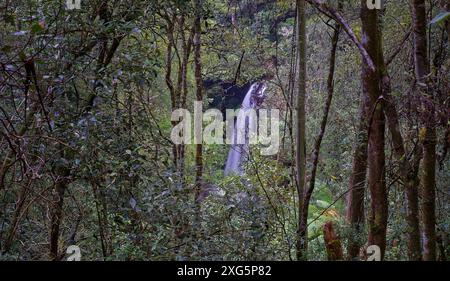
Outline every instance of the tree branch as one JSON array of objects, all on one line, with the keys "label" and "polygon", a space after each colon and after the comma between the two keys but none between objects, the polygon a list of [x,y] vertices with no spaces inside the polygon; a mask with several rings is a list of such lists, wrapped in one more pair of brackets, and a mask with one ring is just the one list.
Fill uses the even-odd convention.
[{"label": "tree branch", "polygon": [[348,23],[338,11],[324,3],[317,0],[305,0],[309,3],[315,7],[321,12],[327,16],[333,19],[338,23],[339,23],[345,32],[350,38],[353,42],[358,48],[364,60],[372,71],[375,72],[376,68],[374,63],[371,57],[366,50],[353,31]]}]

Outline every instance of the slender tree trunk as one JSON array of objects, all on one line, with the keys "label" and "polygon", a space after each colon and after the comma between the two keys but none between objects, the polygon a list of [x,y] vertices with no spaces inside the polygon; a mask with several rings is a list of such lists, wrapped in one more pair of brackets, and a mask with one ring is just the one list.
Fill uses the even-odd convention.
[{"label": "slender tree trunk", "polygon": [[[178,95],[173,82],[172,78],[172,74],[173,50],[175,46],[174,37],[174,33],[175,17],[174,15],[171,19],[168,15],[166,18],[167,23],[166,30],[168,40],[166,54],[166,66],[165,81],[170,93],[171,101],[171,109],[174,110],[178,108]],[[174,166],[177,171],[179,170],[179,145],[173,143],[172,149]],[[177,125],[176,121],[172,121],[172,125],[173,127]]]},{"label": "slender tree trunk", "polygon": [[29,189],[30,191],[31,181],[30,179],[27,184],[27,185],[22,186],[18,198],[12,221],[8,230],[5,242],[4,241],[3,253],[9,252],[13,243],[16,233],[22,214],[23,209],[27,200],[28,194]]},{"label": "slender tree trunk", "polygon": [[350,225],[352,231],[348,243],[347,249],[348,259],[356,259],[359,255],[361,247],[363,243],[360,240],[363,233],[365,216],[364,211],[364,205],[365,187],[367,172],[367,155],[368,139],[367,132],[368,122],[367,117],[370,113],[368,98],[366,95],[362,94],[360,104],[360,117],[353,155],[352,171],[349,184],[349,192],[347,198],[347,208],[346,217],[347,221]]},{"label": "slender tree trunk", "polygon": [[60,177],[57,182],[55,186],[55,198],[53,204],[53,212],[51,216],[51,221],[50,244],[50,258],[53,260],[59,260],[59,244],[60,226],[62,221],[64,197],[67,186],[67,177],[69,174],[69,170],[63,166],[58,168],[59,171],[58,176]]},{"label": "slender tree trunk", "polygon": [[310,200],[315,187],[315,183],[317,168],[319,161],[319,157],[321,144],[325,134],[328,118],[330,108],[334,92],[334,79],[336,56],[337,46],[339,38],[340,26],[337,24],[334,28],[334,33],[332,39],[332,45],[330,54],[329,65],[329,72],[327,82],[327,97],[325,103],[323,117],[321,121],[320,127],[320,131],[317,137],[314,145],[314,149],[312,155],[312,160],[311,177],[309,183],[309,187],[305,193],[301,221],[301,226],[300,233],[307,233],[308,207],[309,209]]},{"label": "slender tree trunk", "polygon": [[368,143],[368,162],[369,166],[368,181],[368,185],[371,196],[371,210],[369,220],[369,234],[368,241],[369,245],[375,245],[381,248],[381,257],[383,260],[386,246],[386,236],[388,212],[387,192],[385,180],[385,154],[384,150],[385,142],[385,121],[383,107],[383,103],[379,101],[382,96],[381,69],[383,68],[382,41],[377,9],[369,10],[367,6],[367,1],[361,0],[361,13],[363,45],[374,62],[376,66],[375,72],[370,69],[366,63],[363,63],[362,72],[363,90],[363,94],[368,96],[370,100]]},{"label": "slender tree trunk", "polygon": [[93,189],[93,192],[97,214],[98,223],[100,240],[101,244],[103,257],[106,258],[111,255],[112,255],[113,251],[112,240],[109,229],[108,215],[107,204],[104,192],[101,190],[101,186],[94,180],[92,180],[91,185]]},{"label": "slender tree trunk", "polygon": [[415,73],[418,84],[419,83],[425,84],[426,80],[426,77],[429,73],[429,65],[427,53],[427,34],[426,32],[427,24],[426,7],[425,0],[413,0],[413,10],[412,10],[414,37],[414,51]]},{"label": "slender tree trunk", "polygon": [[436,130],[434,125],[435,112],[433,106],[433,95],[428,86],[427,77],[430,72],[429,63],[427,53],[427,21],[425,0],[413,0],[413,9],[414,47],[415,71],[417,84],[422,92],[422,108],[424,112],[422,115],[422,132],[424,132],[422,141],[423,149],[422,176],[422,208],[423,230],[423,259],[426,261],[432,261],[436,260],[436,234],[435,225],[436,221],[435,210],[435,189],[436,181],[435,177],[436,169]]},{"label": "slender tree trunk", "polygon": [[387,68],[388,62],[384,62],[384,60],[382,48],[381,45],[380,58],[380,62],[383,62],[382,68],[380,69],[382,77],[382,82],[381,80],[383,97],[382,101],[389,130],[391,134],[394,155],[399,165],[399,175],[403,183],[406,197],[407,207],[407,215],[406,219],[407,223],[407,227],[406,231],[408,235],[408,239],[407,243],[408,247],[408,258],[412,261],[421,260],[421,247],[420,240],[418,194],[418,175],[414,167],[410,162],[405,148],[405,144],[400,129],[400,122],[396,107],[393,99],[391,96],[391,82]]},{"label": "slender tree trunk", "polygon": [[[412,168],[409,164],[406,157],[403,140],[399,128],[399,121],[395,106],[389,96],[390,92],[390,82],[385,66],[381,69],[382,55],[382,46],[380,46],[378,71],[381,70],[383,85],[383,104],[386,108],[386,116],[389,120],[389,126],[394,144],[394,149],[395,155],[400,165],[400,175],[404,183],[406,191],[408,206],[408,213],[407,217],[408,225],[408,233],[409,237],[408,242],[409,258],[412,260],[420,259],[420,242],[418,212],[418,187],[417,171]],[[360,232],[364,218],[364,191],[367,163],[367,138],[366,127],[368,122],[366,117],[370,115],[368,111],[364,112],[363,109],[368,110],[362,100],[361,109],[362,114],[359,129],[357,144],[354,151],[352,172],[350,180],[349,191],[347,198],[347,220],[353,230],[353,235],[360,236]],[[315,0],[306,0],[318,8],[322,12],[339,22],[355,44],[360,50],[365,62],[367,63],[370,69],[375,70],[372,58],[368,56],[367,51],[359,42],[350,27],[340,14],[340,13],[323,3]],[[361,244],[351,235],[348,245],[348,254],[350,259],[357,258]],[[393,60],[392,56],[387,63]],[[403,41],[406,41],[407,35]]]},{"label": "slender tree trunk", "polygon": [[[334,92],[334,77],[335,69],[336,53],[337,45],[339,37],[340,29],[338,24],[335,28],[334,34],[332,40],[332,46],[330,54],[329,67],[330,67],[327,82],[327,97],[324,108],[323,113],[323,117],[321,121],[320,127],[320,131],[317,137],[314,145],[314,149],[312,155],[312,160],[311,177],[309,182],[309,186],[307,194],[305,198],[305,202],[309,203],[311,196],[315,186],[315,181],[319,159],[319,155],[322,141],[324,137],[328,119],[329,112]],[[304,209],[304,214],[307,213],[306,203]]]},{"label": "slender tree trunk", "polygon": [[[186,40],[185,27],[185,16],[181,14],[179,22],[179,30],[181,39],[182,51],[182,59],[180,63],[179,77],[178,81],[179,103],[178,108],[187,108],[186,104],[188,91],[187,76],[188,67],[190,55],[192,50],[193,38],[195,31],[195,24],[189,35]],[[179,153],[178,153],[180,169],[180,177],[184,185],[185,179],[184,175],[185,165],[185,144],[181,144],[179,147]]]},{"label": "slender tree trunk", "polygon": [[384,116],[381,105],[376,105],[375,111],[373,115],[372,125],[370,126],[371,134],[369,138],[368,159],[369,165],[368,184],[371,195],[371,211],[369,219],[369,234],[368,241],[370,245],[376,245],[380,247],[383,260],[386,246],[386,236],[388,212],[387,191],[386,189],[385,178],[384,131]]},{"label": "slender tree trunk", "polygon": [[417,173],[409,162],[405,148],[404,142],[400,130],[399,120],[397,112],[391,96],[389,95],[390,89],[386,89],[383,94],[384,98],[384,108],[386,116],[388,120],[388,125],[391,135],[394,153],[399,165],[399,173],[404,185],[407,203],[407,215],[406,219],[408,224],[407,228],[408,240],[408,256],[411,261],[421,260],[421,250],[420,239],[419,218],[418,193],[418,180]]},{"label": "slender tree trunk", "polygon": [[[203,85],[201,65],[201,27],[202,5],[202,0],[195,0],[195,14],[194,31],[195,29],[194,38],[194,56],[195,70],[196,92],[196,98],[197,102],[203,102]],[[203,173],[203,147],[201,143],[196,143],[195,170],[195,200],[197,204],[200,204],[199,200],[198,200],[201,189]],[[200,214],[200,206],[197,206],[197,220]],[[201,129],[200,132],[195,132],[202,134]]]},{"label": "slender tree trunk", "polygon": [[436,164],[436,132],[434,128],[427,126],[425,136],[423,143],[422,184],[423,184],[422,197],[423,231],[423,259],[426,261],[432,261],[436,260],[436,232],[435,228],[436,224],[435,205],[435,186],[436,182],[435,178]]},{"label": "slender tree trunk", "polygon": [[303,220],[303,216],[304,194],[306,182],[306,149],[305,126],[306,126],[305,111],[306,83],[306,27],[305,4],[305,0],[297,0],[297,50],[298,68],[297,68],[299,75],[297,89],[297,114],[296,127],[297,131],[296,142],[296,172],[297,182],[298,204],[298,224],[297,243],[296,247],[298,260],[307,260],[307,222]]},{"label": "slender tree trunk", "polygon": [[[192,48],[195,25],[191,31],[188,38],[186,38],[185,29],[185,17],[182,13],[179,17],[175,12],[172,16],[165,14],[165,19],[167,23],[166,29],[168,42],[167,46],[166,61],[166,66],[165,81],[170,93],[172,110],[175,110],[179,108],[186,108],[187,94],[188,90],[187,75],[189,60]],[[184,173],[185,171],[185,144],[173,144],[172,148],[174,165],[179,175],[182,184],[184,185],[185,181]],[[178,57],[178,67],[176,80],[176,84],[175,86],[172,77],[172,70],[173,56]],[[179,44],[175,37],[175,27],[178,22],[178,29],[181,39]],[[176,121],[173,121],[172,126],[178,125]],[[178,50],[181,49],[181,55]],[[182,46],[178,49],[178,45]]]}]

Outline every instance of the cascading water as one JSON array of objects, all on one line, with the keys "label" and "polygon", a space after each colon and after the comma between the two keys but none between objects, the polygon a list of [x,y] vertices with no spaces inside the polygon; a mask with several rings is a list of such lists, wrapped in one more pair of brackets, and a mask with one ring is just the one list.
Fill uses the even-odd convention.
[{"label": "cascading water", "polygon": [[[244,118],[240,118],[238,117],[233,130],[232,137],[233,143],[231,148],[230,148],[224,172],[225,176],[233,174],[242,175],[243,173],[242,164],[244,160],[248,155],[249,151],[249,136],[250,128],[257,128],[257,121],[256,116],[250,115],[246,116],[245,112],[251,109],[255,109],[262,101],[264,97],[264,92],[266,89],[266,84],[259,82],[252,84],[243,101],[239,112],[239,116],[244,116]],[[244,141],[238,141],[239,132],[241,132],[244,137]]]}]

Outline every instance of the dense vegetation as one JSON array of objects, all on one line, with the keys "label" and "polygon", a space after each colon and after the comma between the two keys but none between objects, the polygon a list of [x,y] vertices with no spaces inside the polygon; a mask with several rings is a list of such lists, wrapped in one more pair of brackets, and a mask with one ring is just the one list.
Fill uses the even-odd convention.
[{"label": "dense vegetation", "polygon": [[[386,260],[444,260],[450,258],[450,163],[448,153],[450,142],[450,2],[445,0],[408,0],[385,1],[381,10],[367,8],[367,1],[269,0],[109,0],[81,1],[80,9],[68,9],[65,0],[0,0],[0,260],[66,260],[66,248],[76,244],[81,250],[82,260],[288,260],[367,259],[367,246],[377,245]],[[171,129],[178,123],[171,120],[172,110],[186,108],[193,112],[194,101],[203,102],[203,108],[239,109],[250,84],[263,80],[268,87],[261,108],[280,109],[280,150],[274,156],[261,156],[258,145],[252,146],[241,175],[223,176],[230,145],[198,144],[176,145],[171,142]]]}]

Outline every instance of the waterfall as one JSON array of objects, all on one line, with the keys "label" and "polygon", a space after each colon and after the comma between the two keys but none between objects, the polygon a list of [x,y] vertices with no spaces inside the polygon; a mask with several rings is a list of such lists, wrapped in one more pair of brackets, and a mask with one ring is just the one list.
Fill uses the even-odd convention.
[{"label": "waterfall", "polygon": [[[265,83],[257,82],[252,84],[243,101],[240,109],[239,114],[234,126],[232,136],[232,145],[229,151],[224,173],[226,176],[233,174],[242,175],[243,173],[242,164],[249,152],[249,136],[250,128],[257,128],[257,117],[251,115],[247,116],[246,112],[251,109],[255,109],[262,101],[264,97],[264,92],[266,88]],[[239,131],[244,137],[244,142],[238,142]],[[239,118],[239,116],[243,116],[245,118]]]}]

